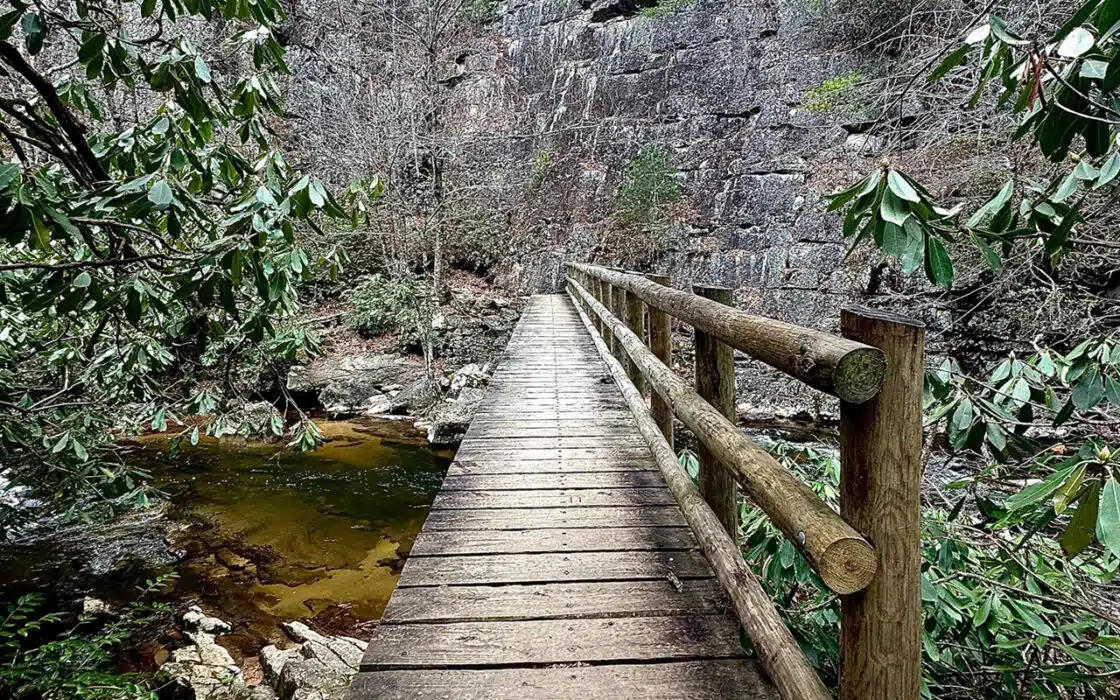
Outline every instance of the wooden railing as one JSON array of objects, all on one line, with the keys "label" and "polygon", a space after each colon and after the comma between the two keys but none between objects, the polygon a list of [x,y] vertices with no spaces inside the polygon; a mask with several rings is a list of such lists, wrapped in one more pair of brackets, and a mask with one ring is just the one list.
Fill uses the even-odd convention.
[{"label": "wooden railing", "polygon": [[[568,291],[599,347],[690,526],[705,551],[773,683],[786,700],[822,700],[831,697],[740,553],[736,483],[769,516],[841,601],[840,700],[911,700],[919,697],[921,640],[919,500],[922,437],[921,408],[924,326],[907,318],[862,308],[847,308],[841,314],[842,337],[735,310],[727,288],[694,286],[695,295],[671,288],[665,275],[644,275],[571,262],[567,267]],[[733,350],[740,351],[840,399],[841,500],[839,514],[820,499],[813,490],[742,433],[735,423]],[[696,388],[671,371],[670,316],[694,327]],[[695,433],[699,443],[699,489],[678,464],[672,445],[674,416]]]}]

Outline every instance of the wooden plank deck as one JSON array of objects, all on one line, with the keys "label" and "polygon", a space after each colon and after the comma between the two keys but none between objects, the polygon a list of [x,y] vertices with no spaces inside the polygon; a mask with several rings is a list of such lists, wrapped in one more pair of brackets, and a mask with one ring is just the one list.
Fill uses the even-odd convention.
[{"label": "wooden plank deck", "polygon": [[777,696],[742,650],[737,622],[578,315],[565,295],[532,297],[410,555],[347,700],[444,698],[469,700],[598,699],[769,699]]}]

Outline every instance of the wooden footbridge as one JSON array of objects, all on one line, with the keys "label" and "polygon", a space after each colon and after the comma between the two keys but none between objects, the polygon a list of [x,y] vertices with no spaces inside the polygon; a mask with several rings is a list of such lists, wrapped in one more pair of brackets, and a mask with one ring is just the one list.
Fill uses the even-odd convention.
[{"label": "wooden footbridge", "polygon": [[[918,525],[918,483],[921,447],[922,326],[859,308],[843,312],[844,339],[735,311],[727,289],[696,288],[697,295],[671,289],[666,278],[569,264],[568,295],[533,296],[414,546],[347,699],[439,698],[485,700],[691,698],[822,700],[831,697],[742,557],[738,544],[739,486],[794,543],[842,603],[840,698],[844,700],[908,700],[919,698],[921,626]],[[841,399],[842,514],[838,514],[734,426],[732,349],[740,350]],[[670,316],[695,327],[695,388],[671,371]],[[673,447],[674,415],[700,442],[698,487],[678,464]],[[743,631],[755,653],[744,652]]]}]

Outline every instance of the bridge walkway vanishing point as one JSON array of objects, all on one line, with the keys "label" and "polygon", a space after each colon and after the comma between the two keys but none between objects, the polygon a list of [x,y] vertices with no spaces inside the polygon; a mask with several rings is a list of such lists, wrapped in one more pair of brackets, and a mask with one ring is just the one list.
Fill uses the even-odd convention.
[{"label": "bridge walkway vanishing point", "polygon": [[453,700],[620,699],[773,698],[776,692],[742,651],[739,623],[664,480],[624,400],[568,296],[532,297],[409,557],[349,693],[347,700],[449,698]]}]

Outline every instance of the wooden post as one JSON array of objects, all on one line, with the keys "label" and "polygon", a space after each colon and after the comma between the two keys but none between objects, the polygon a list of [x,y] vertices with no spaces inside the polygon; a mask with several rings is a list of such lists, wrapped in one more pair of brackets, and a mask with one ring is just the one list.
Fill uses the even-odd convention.
[{"label": "wooden post", "polygon": [[[626,322],[631,331],[648,346],[648,339],[645,324],[645,304],[636,294],[627,294],[626,317]],[[630,379],[641,395],[645,395],[645,383],[637,364],[629,360],[625,365],[628,371]]]},{"label": "wooden post", "polygon": [[[586,288],[591,292],[595,299],[601,303],[604,303],[604,288],[606,283],[594,277],[589,277],[589,282],[590,286]],[[600,319],[589,311],[588,315],[593,319],[596,329],[599,333],[600,337],[604,337],[605,326]]]},{"label": "wooden post", "polygon": [[[619,287],[615,287],[613,291],[611,313],[625,325],[626,320],[627,292],[623,289]],[[616,358],[626,367],[629,375],[630,369],[630,362],[627,354],[621,342],[615,336],[612,350]]]},{"label": "wooden post", "polygon": [[[649,347],[657,358],[668,367],[672,367],[672,344],[670,315],[649,305],[648,309]],[[657,392],[651,390],[651,414],[670,447],[675,453],[672,409]],[[659,284],[670,287],[671,281],[669,275],[647,274],[647,278]]]},{"label": "wooden post", "polygon": [[[606,282],[601,282],[601,302],[603,306],[609,310],[613,308],[613,302],[614,286]],[[615,343],[613,333],[610,328],[609,324],[604,323],[601,335],[607,347],[613,351]]]},{"label": "wooden post", "polygon": [[840,700],[893,700],[920,697],[922,619],[920,565],[920,490],[922,443],[922,395],[924,376],[924,325],[911,319],[878,310],[854,307],[841,311],[842,336],[881,349],[886,355],[887,373],[881,392],[863,404],[841,402],[840,440],[841,458],[841,515],[873,544],[880,559],[876,575],[866,589],[842,598],[840,654]]},{"label": "wooden post", "polygon": [[[726,418],[734,422],[735,379],[732,348],[698,329],[694,332],[696,392],[720,412]],[[735,542],[738,536],[739,515],[736,496],[736,485],[731,470],[719,462],[702,443],[698,448],[700,491]],[[733,305],[733,294],[730,288],[693,285],[694,294],[729,306]]]}]

